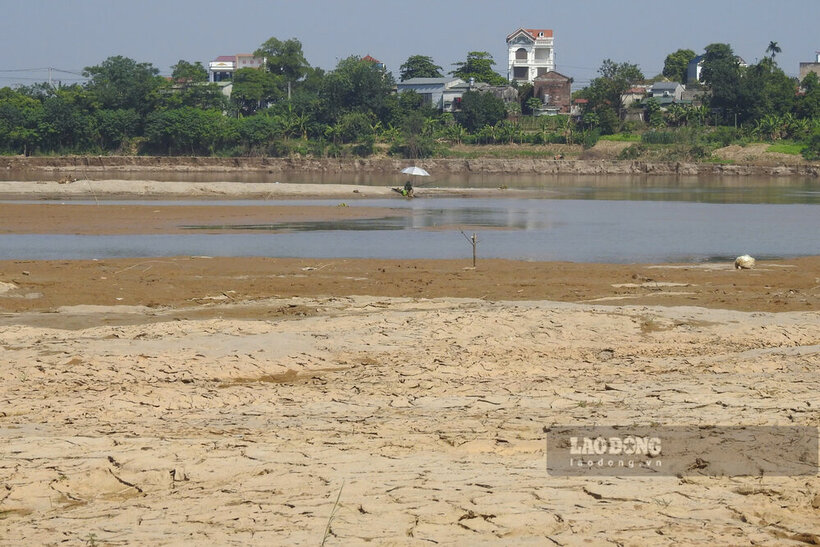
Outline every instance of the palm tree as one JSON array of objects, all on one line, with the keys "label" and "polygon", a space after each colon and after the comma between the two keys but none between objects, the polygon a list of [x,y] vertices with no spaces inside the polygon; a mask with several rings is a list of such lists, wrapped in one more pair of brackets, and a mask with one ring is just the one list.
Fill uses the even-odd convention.
[{"label": "palm tree", "polygon": [[772,61],[774,61],[774,56],[782,51],[782,50],[776,41],[770,41],[770,42],[766,50],[766,53],[770,54]]}]

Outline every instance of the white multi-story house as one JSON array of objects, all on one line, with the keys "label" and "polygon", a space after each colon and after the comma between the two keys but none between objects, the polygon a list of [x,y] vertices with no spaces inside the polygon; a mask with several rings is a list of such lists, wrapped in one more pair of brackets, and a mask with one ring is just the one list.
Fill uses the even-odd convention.
[{"label": "white multi-story house", "polygon": [[520,28],[507,36],[508,54],[508,80],[513,81],[532,83],[535,78],[555,70],[554,38],[552,29],[528,29]]},{"label": "white multi-story house", "polygon": [[264,64],[264,59],[256,57],[252,54],[236,54],[238,55],[220,56],[209,63],[209,80],[212,82],[231,81],[235,71],[244,68],[261,68]]}]

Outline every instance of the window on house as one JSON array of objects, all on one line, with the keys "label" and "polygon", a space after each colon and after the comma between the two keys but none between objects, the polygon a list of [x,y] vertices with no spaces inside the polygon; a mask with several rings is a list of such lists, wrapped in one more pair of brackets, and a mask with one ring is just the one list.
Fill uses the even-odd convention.
[{"label": "window on house", "polygon": [[527,60],[528,56],[527,50],[524,48],[519,48],[516,52],[515,56],[516,60]]},{"label": "window on house", "polygon": [[513,79],[518,80],[528,80],[528,75],[529,69],[526,67],[513,67]]},{"label": "window on house", "polygon": [[432,104],[433,98],[433,94],[431,93],[422,93],[420,94],[425,104]]}]

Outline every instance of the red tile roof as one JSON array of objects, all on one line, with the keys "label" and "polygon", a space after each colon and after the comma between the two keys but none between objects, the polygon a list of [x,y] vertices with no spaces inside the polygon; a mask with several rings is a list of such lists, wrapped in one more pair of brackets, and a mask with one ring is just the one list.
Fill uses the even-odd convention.
[{"label": "red tile roof", "polygon": [[380,63],[382,62],[374,58],[368,54],[364,57],[362,59],[363,61],[367,61],[378,64],[382,64]]},{"label": "red tile roof", "polygon": [[236,56],[219,56],[213,61],[218,62],[235,62],[236,60]]},{"label": "red tile roof", "polygon": [[539,33],[543,33],[543,37],[553,37],[553,31],[550,29],[523,29],[530,33],[533,38],[538,38]]},{"label": "red tile roof", "polygon": [[507,36],[508,43],[512,38],[514,36],[523,31],[527,33],[533,40],[537,40],[539,37],[539,33],[543,33],[543,38],[553,38],[553,31],[550,29],[528,29],[520,28],[515,31]]}]

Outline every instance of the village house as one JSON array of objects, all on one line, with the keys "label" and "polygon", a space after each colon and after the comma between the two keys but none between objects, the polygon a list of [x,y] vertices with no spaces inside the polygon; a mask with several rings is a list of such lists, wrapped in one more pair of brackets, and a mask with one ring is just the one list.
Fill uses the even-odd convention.
[{"label": "village house", "polygon": [[657,100],[661,104],[670,104],[674,102],[680,102],[684,91],[684,86],[677,82],[655,82],[649,90],[649,96]]},{"label": "village house", "polygon": [[801,62],[799,65],[799,80],[802,81],[808,74],[812,72],[820,76],[820,51],[816,51],[816,58],[814,62]]},{"label": "village house", "polygon": [[469,90],[469,84],[460,78],[446,77],[441,78],[413,78],[397,83],[397,92],[401,93],[409,91],[413,91],[419,94],[429,105],[447,112],[451,112],[456,108],[456,104],[465,91]]},{"label": "village house", "polygon": [[535,77],[533,84],[533,96],[542,102],[541,108],[537,109],[535,115],[546,115],[569,114],[571,105],[571,88],[572,78],[566,76],[554,71],[550,71]]},{"label": "village house", "polygon": [[640,103],[647,96],[649,87],[639,85],[631,88],[621,95],[621,101],[624,108],[627,108],[636,103]]},{"label": "village house", "polygon": [[219,56],[208,64],[209,82],[221,82],[233,80],[234,71],[244,68],[261,68],[264,64],[264,59],[256,57],[252,54],[235,54],[237,55]]},{"label": "village house", "polygon": [[508,69],[507,80],[522,83],[532,83],[538,77],[555,70],[555,60],[553,31],[549,29],[528,29],[520,28],[507,36],[508,56]]},{"label": "village house", "polygon": [[421,95],[428,105],[446,112],[453,112],[459,109],[462,96],[468,91],[473,91],[492,94],[506,103],[518,103],[518,92],[513,86],[492,86],[486,83],[472,81],[466,82],[459,78],[445,77],[443,78],[412,78],[398,83],[396,87],[397,93],[413,91]]}]

